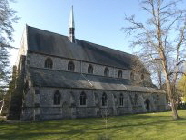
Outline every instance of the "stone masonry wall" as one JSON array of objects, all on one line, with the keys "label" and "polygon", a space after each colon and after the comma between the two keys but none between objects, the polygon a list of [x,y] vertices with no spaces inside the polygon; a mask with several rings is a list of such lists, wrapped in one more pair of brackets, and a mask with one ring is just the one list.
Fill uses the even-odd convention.
[{"label": "stone masonry wall", "polygon": [[[164,93],[152,93],[146,92],[124,91],[90,90],[69,89],[40,87],[32,87],[32,84],[30,84],[27,93],[25,93],[23,106],[22,111],[21,120],[41,120],[62,119],[77,118],[98,117],[102,117],[107,112],[109,116],[116,115],[122,115],[130,113],[148,112],[157,111],[163,111],[167,109],[167,105],[166,96]],[[93,75],[97,75],[104,76],[104,71],[107,66],[109,70],[109,77],[118,78],[118,70],[122,70],[122,78],[130,80],[130,76],[131,70],[126,70],[108,66],[77,60],[73,60],[75,67],[75,72],[84,73],[88,73],[88,68],[90,64],[93,66]],[[52,60],[53,64],[52,70],[68,70],[68,64],[70,60],[57,57],[53,57],[45,55],[34,53],[28,53],[26,60],[26,68],[32,67],[45,69],[44,67],[45,61],[48,57]],[[80,95],[83,91],[86,95],[86,105],[80,105]],[[60,103],[56,105],[54,102],[54,95],[57,90],[60,94]],[[107,105],[104,106],[102,105],[103,101],[103,93],[107,94]],[[148,74],[144,74],[145,80],[150,80],[150,76]],[[135,74],[135,80],[140,80],[140,74]],[[120,96],[123,96],[121,102]]]},{"label": "stone masonry wall", "polygon": [[[118,78],[118,71],[121,70],[122,70],[122,78],[125,79],[130,79],[130,76],[131,70],[126,70],[109,66],[102,65],[89,62],[82,61],[78,60],[71,60],[74,62],[75,66],[75,72],[89,73],[88,72],[88,68],[90,64],[93,66],[93,75],[97,75],[104,76],[104,71],[106,67],[109,69],[109,77]],[[44,68],[45,61],[48,57],[49,58],[53,61],[53,70],[63,70],[67,71],[68,69],[68,64],[70,60],[62,58],[56,57],[52,57],[47,55],[43,55],[35,53],[29,53],[27,56],[27,61],[31,67],[42,68]],[[145,80],[149,81],[150,77],[150,75],[146,74],[144,74]],[[135,74],[135,80],[140,80],[140,74]]]},{"label": "stone masonry wall", "polygon": [[[102,117],[107,109],[107,111],[109,116],[118,115],[122,115],[132,113],[148,112],[157,111],[166,111],[166,96],[162,93],[144,93],[140,92],[120,91],[113,91],[91,90],[75,90],[65,89],[43,88],[34,88],[25,95],[27,102],[24,109],[23,108],[22,120],[41,120],[62,119],[77,118],[98,117]],[[61,96],[59,105],[54,105],[54,93],[58,90]],[[80,95],[83,91],[86,95],[86,105],[80,105]],[[102,106],[102,96],[105,92],[107,96],[107,106]],[[124,95],[123,96],[123,105],[120,105],[120,94]],[[149,104],[147,106],[146,101],[149,100]],[[34,98],[32,102],[28,100]]]}]

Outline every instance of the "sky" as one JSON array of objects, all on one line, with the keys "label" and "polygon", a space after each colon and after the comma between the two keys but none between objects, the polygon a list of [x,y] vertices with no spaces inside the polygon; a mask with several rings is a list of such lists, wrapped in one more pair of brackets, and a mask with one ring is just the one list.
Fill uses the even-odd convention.
[{"label": "sky", "polygon": [[[13,38],[16,41],[12,43],[13,46],[19,48],[20,46],[20,42],[24,28],[25,28],[26,24],[33,27],[58,33],[64,35],[68,36],[68,27],[70,11],[72,4],[74,8],[75,30],[75,36],[77,39],[84,40],[105,46],[110,48],[127,52],[132,54],[132,49],[128,47],[130,39],[121,29],[122,27],[126,27],[127,23],[124,19],[125,15],[129,15],[136,14],[137,20],[144,21],[147,16],[142,11],[139,5],[139,0],[16,0],[16,3],[10,3],[11,8],[17,11],[17,14],[20,18],[19,22],[12,25],[15,30]],[[15,64],[18,52],[16,49],[11,52],[11,65]],[[184,0],[181,6],[185,8],[185,0]]]},{"label": "sky", "polygon": [[[22,35],[24,29],[26,24],[33,27],[58,33],[64,35],[68,36],[68,27],[70,11],[72,4],[74,8],[75,30],[75,35],[77,39],[89,41],[98,44],[114,49],[123,51],[131,53],[132,52],[128,45],[128,39],[124,33],[121,28],[126,25],[124,20],[125,14],[129,15],[137,12],[141,10],[138,5],[138,0],[77,0],[17,0],[16,3],[10,3],[10,7],[18,12],[16,13],[20,18],[19,22],[12,25],[15,31],[13,35],[15,42],[12,43],[13,46],[19,48],[20,46],[20,42]],[[18,52],[16,49],[11,52],[11,65],[15,64]]]}]

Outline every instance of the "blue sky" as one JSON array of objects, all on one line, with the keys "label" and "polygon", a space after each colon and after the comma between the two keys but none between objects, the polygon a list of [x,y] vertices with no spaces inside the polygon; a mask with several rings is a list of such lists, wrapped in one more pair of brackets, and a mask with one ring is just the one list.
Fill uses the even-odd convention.
[{"label": "blue sky", "polygon": [[[42,29],[47,30],[68,36],[68,25],[70,9],[73,4],[74,9],[75,25],[76,26],[75,33],[77,39],[85,40],[115,49],[125,51],[131,53],[131,49],[128,48],[128,41],[125,35],[120,29],[126,24],[124,20],[124,14],[133,14],[141,10],[138,6],[138,0],[129,0],[131,1],[125,0],[17,0],[17,2],[9,5],[18,12],[17,15],[21,18],[18,23],[13,25],[15,30],[14,34],[14,38],[15,42],[11,44],[19,49],[20,45],[20,41],[25,24],[38,28]],[[17,54],[17,51],[11,51],[11,64],[12,66],[15,62]]]},{"label": "blue sky", "polygon": [[[72,4],[74,8],[75,26],[76,26],[75,33],[76,38],[81,40],[85,40],[115,49],[127,52],[132,53],[132,49],[128,47],[129,45],[129,39],[121,30],[122,27],[127,26],[127,24],[124,20],[125,14],[130,15],[135,14],[138,20],[143,20],[147,17],[146,13],[142,13],[142,10],[139,5],[139,0],[17,0],[17,3],[11,3],[10,6],[19,13],[16,14],[21,18],[18,23],[13,25],[15,31],[13,36],[15,41],[12,45],[18,48],[20,47],[20,42],[23,30],[26,24],[30,26],[45,30],[47,30],[68,36],[68,24],[70,11]],[[17,51],[13,50],[15,51],[11,51],[11,65],[14,65],[17,55]],[[185,0],[180,6],[185,8]]]}]

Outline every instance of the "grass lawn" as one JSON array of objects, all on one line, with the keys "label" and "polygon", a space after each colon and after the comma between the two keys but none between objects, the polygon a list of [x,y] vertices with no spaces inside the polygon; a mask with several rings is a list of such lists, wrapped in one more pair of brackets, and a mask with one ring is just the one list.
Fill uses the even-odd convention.
[{"label": "grass lawn", "polygon": [[171,112],[152,113],[131,115],[124,116],[112,117],[108,118],[108,127],[109,128],[105,129],[105,121],[101,118],[78,119],[72,120],[45,121],[39,122],[21,122],[11,123],[0,121],[0,139],[21,140],[33,139],[40,140],[61,140],[59,139],[66,140],[103,140],[107,135],[112,140],[154,140],[186,140],[186,110],[180,110],[179,114],[182,119],[174,122],[170,116]]}]

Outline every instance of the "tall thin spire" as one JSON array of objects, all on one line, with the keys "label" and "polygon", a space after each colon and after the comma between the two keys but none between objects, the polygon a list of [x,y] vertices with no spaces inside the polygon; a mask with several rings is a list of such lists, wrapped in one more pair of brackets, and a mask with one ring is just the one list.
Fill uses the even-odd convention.
[{"label": "tall thin spire", "polygon": [[73,9],[73,5],[71,8],[69,20],[69,40],[74,43],[75,43],[75,27],[74,18]]}]

